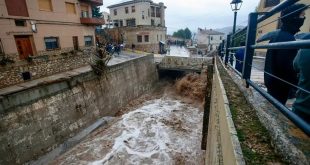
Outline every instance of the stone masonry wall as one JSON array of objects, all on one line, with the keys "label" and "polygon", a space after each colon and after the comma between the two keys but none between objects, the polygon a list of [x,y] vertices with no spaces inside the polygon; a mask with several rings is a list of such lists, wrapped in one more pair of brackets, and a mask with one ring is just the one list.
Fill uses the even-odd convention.
[{"label": "stone masonry wall", "polygon": [[88,64],[89,58],[91,53],[94,53],[94,48],[90,47],[90,48],[75,52],[71,48],[52,51],[47,52],[49,53],[42,54],[39,56],[33,56],[31,62],[24,60],[19,60],[12,64],[8,64],[0,67],[0,88],[24,82],[22,76],[22,72],[30,71],[31,75],[31,79],[35,79],[50,75],[61,72],[77,68]]},{"label": "stone masonry wall", "polygon": [[18,92],[9,94],[0,98],[0,116],[0,156],[1,154],[0,164],[21,164],[39,157],[55,148],[67,139],[104,116],[111,116],[115,114],[119,108],[125,105],[131,100],[150,90],[158,78],[153,56],[146,56],[112,66],[108,70],[106,74],[99,77],[95,75],[92,71],[81,74],[75,77],[69,77],[52,83],[39,86]]}]

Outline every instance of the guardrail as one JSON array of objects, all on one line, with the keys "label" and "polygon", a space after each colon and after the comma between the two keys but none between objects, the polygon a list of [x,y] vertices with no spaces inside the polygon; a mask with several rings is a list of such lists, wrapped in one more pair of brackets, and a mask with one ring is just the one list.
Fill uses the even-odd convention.
[{"label": "guardrail", "polygon": [[[289,119],[306,134],[310,137],[310,125],[305,121],[288,108],[273,97],[266,91],[260,87],[254,82],[250,80],[251,75],[253,58],[255,49],[310,49],[310,40],[297,41],[283,42],[264,44],[256,44],[256,35],[257,29],[267,25],[274,22],[274,21],[268,23],[259,27],[257,27],[259,23],[263,21],[277,13],[280,12],[287,7],[294,4],[300,0],[287,0],[282,2],[276,6],[268,12],[264,13],[249,13],[248,25],[243,29],[238,32],[242,32],[246,29],[246,41],[245,46],[238,46],[232,47],[234,40],[236,36],[240,37],[240,33],[232,34],[228,35],[226,40],[222,42],[219,48],[219,55],[226,65],[230,67],[241,77],[245,80],[247,87],[251,86],[270,102],[272,104],[284,115]],[[234,60],[238,61],[234,56],[232,52],[239,49],[245,49],[244,59],[238,62],[243,62],[242,72],[240,72],[233,67]],[[297,85],[290,83],[280,78],[276,75],[263,71],[263,72],[269,76],[279,80],[289,85],[309,94],[310,92],[307,90],[297,86]],[[290,14],[297,12],[297,10],[281,17],[286,17]],[[305,11],[310,5],[306,4]],[[277,20],[282,18],[278,18]]]}]

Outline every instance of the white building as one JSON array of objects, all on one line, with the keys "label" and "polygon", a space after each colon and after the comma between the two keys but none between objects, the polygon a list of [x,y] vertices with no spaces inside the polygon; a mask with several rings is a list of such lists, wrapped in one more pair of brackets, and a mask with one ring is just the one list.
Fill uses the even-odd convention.
[{"label": "white building", "polygon": [[198,28],[198,31],[196,36],[197,46],[198,48],[202,49],[206,49],[208,51],[217,49],[217,48],[224,38],[225,34],[217,31],[215,31],[211,29],[204,29]]},{"label": "white building", "polygon": [[101,28],[113,28],[114,26],[113,27],[113,22],[110,17],[110,14],[107,12],[102,12],[102,17],[104,20],[105,24],[101,26],[103,27]]},{"label": "white building", "polygon": [[120,29],[124,33],[123,37],[126,44],[129,49],[133,44],[136,49],[144,51],[156,53],[163,49],[163,45],[159,43],[165,43],[166,39],[165,14],[166,5],[165,7],[163,3],[155,3],[150,0],[134,0],[108,6],[110,10],[110,17],[114,25],[114,27]]}]

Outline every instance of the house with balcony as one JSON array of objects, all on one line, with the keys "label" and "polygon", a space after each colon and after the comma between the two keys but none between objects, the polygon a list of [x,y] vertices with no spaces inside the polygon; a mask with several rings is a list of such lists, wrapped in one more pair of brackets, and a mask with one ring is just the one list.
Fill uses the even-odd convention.
[{"label": "house with balcony", "polygon": [[110,18],[113,23],[114,29],[121,32],[123,37],[123,41],[127,48],[132,48],[132,46],[139,50],[148,52],[159,53],[163,51],[167,32],[165,24],[165,12],[166,6],[164,6],[164,3],[155,3],[151,0],[132,0],[108,6],[110,13]]},{"label": "house with balcony", "polygon": [[[257,32],[257,38],[258,38],[267,33],[275,30],[280,28],[281,22],[278,18],[280,17],[280,13],[277,13],[275,14],[269,18],[259,23],[257,27],[258,27]],[[257,8],[257,12],[267,12],[280,3],[285,0],[260,0],[259,4]],[[310,10],[306,10],[306,17],[305,21],[303,25],[300,29],[300,33],[310,32]],[[255,50],[256,55],[261,56],[265,56],[267,50],[265,49],[257,49],[259,50]],[[309,5],[309,0],[301,0],[297,3],[302,3],[308,5]],[[266,44],[268,42],[267,40]]]},{"label": "house with balcony", "polygon": [[[33,77],[39,77],[78,67],[86,62],[75,61],[75,65],[74,63],[66,65],[66,62],[74,61],[73,59],[64,60],[64,55],[68,54],[76,50],[82,51],[85,49],[93,49],[95,45],[95,27],[104,24],[104,20],[99,18],[92,18],[92,7],[103,5],[103,0],[0,0],[0,63],[5,64],[6,59],[11,59],[8,61],[14,61],[14,64],[0,66],[0,86],[6,83],[13,82],[20,82],[22,72],[26,70],[32,73]],[[25,63],[30,59],[35,59],[34,63]],[[62,64],[57,64],[60,60]],[[77,58],[75,55],[71,58]],[[6,73],[6,75],[1,74]]]}]

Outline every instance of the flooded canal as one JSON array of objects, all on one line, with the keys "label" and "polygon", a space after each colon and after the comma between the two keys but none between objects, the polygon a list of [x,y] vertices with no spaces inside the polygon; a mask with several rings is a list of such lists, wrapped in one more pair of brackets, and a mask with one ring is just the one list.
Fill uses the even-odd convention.
[{"label": "flooded canal", "polygon": [[[202,121],[203,115],[202,102],[185,97],[181,94],[177,94],[176,90],[185,85],[190,84],[187,81],[182,81],[188,83],[177,86],[171,84],[161,88],[159,92],[158,89],[155,95],[153,92],[139,98],[124,109],[120,113],[109,125],[98,129],[88,136],[85,140],[78,144],[70,150],[56,159],[50,164],[91,164],[95,165],[108,164],[204,164],[204,159],[205,153],[200,148],[201,143]],[[192,81],[197,81],[198,75],[186,78]],[[186,89],[181,89],[181,92],[187,92],[193,88],[189,87]],[[201,91],[195,83],[190,83],[195,84],[196,91]]]}]

